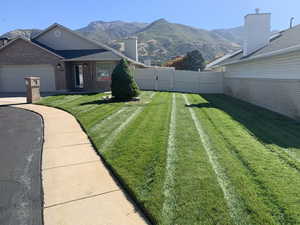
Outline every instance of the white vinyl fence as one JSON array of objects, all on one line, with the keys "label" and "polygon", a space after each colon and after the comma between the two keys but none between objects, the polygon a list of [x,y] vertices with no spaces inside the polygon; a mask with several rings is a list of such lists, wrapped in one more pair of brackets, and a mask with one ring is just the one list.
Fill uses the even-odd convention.
[{"label": "white vinyl fence", "polygon": [[156,68],[139,69],[135,69],[135,79],[139,86],[143,90],[171,91],[197,93],[223,93],[223,72],[199,72],[189,71],[175,70],[174,68],[170,68],[154,67]]}]

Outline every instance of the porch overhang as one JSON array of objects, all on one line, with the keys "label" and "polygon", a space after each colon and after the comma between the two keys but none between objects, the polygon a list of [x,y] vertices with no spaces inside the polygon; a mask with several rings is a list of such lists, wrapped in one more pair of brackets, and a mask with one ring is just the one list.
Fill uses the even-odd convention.
[{"label": "porch overhang", "polygon": [[67,58],[62,61],[118,61],[122,58],[116,55],[111,52],[107,51],[102,51],[104,52],[99,52],[92,54],[84,55],[77,57]]}]

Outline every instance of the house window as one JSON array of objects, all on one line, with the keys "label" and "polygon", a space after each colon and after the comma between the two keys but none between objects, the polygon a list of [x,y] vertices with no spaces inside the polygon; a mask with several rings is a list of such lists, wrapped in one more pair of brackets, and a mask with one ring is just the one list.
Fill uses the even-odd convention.
[{"label": "house window", "polygon": [[106,81],[111,79],[111,72],[112,70],[111,65],[102,63],[96,63],[96,81]]}]

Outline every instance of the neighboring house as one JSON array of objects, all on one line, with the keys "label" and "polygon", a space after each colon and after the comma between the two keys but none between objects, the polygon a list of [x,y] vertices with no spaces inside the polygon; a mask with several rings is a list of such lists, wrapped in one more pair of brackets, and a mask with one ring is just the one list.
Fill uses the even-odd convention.
[{"label": "neighboring house", "polygon": [[224,72],[224,93],[241,99],[291,117],[300,119],[300,24],[289,29],[282,31],[271,37],[270,24],[270,14],[258,12],[254,14],[250,14],[245,17],[245,37],[243,49],[227,56],[220,60],[213,62],[209,65],[208,69],[219,68],[221,67]]},{"label": "neighboring house", "polygon": [[41,92],[71,91],[105,91],[110,90],[110,78],[112,71],[118,62],[123,58],[127,59],[132,67],[145,67],[145,65],[138,62],[137,43],[137,38],[130,38],[125,41],[125,53],[123,54],[103,44],[90,40],[63,26],[58,24],[54,24],[30,39],[17,38],[8,42],[3,38],[3,45],[0,49],[0,92],[25,92],[25,86],[24,77],[29,76],[38,76],[41,80]]}]

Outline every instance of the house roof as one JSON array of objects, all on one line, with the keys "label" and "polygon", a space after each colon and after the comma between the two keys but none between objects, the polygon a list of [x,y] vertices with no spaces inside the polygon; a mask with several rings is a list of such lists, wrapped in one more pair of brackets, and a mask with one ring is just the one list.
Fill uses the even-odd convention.
[{"label": "house roof", "polygon": [[207,69],[215,67],[217,65],[225,60],[238,54],[242,52],[241,48],[240,50],[238,50],[232,53],[227,54],[216,59],[207,64],[205,68]]},{"label": "house roof", "polygon": [[[32,37],[32,41],[40,45],[42,44],[36,41],[36,39],[49,31],[57,27],[73,34],[82,39],[94,44],[98,46],[101,51],[108,51],[112,52],[114,56],[114,60],[119,60],[123,58],[132,63],[140,66],[147,67],[147,66],[126,56],[118,51],[106,45],[94,40],[91,40],[83,36],[78,33],[63,26],[57,23],[54,23],[54,24],[50,26],[41,32]],[[105,58],[103,59],[104,54],[96,54],[102,52],[91,52],[91,57],[95,60],[105,60]],[[83,55],[79,55],[79,52],[77,52],[78,55],[73,59],[81,57],[86,56],[88,52],[83,49]],[[68,56],[74,55],[76,50],[69,50],[74,52],[69,52]],[[58,52],[57,50],[49,49],[51,51]],[[67,58],[65,59],[69,59],[71,58]],[[45,47],[47,46],[42,46]],[[87,57],[86,58],[88,61]]]},{"label": "house roof", "polygon": [[109,52],[108,50],[104,49],[89,49],[71,50],[56,50],[49,47],[35,40],[32,40],[32,42],[54,53],[64,58],[65,59],[73,59],[84,56],[92,55],[98,53]]},{"label": "house roof", "polygon": [[237,52],[226,55],[222,60],[218,59],[210,63],[211,64],[206,67],[211,68],[217,66],[223,66],[231,64],[234,64],[255,59],[265,57],[269,57],[269,56],[281,54],[289,52],[300,49],[300,25],[297,25],[291,28],[281,31],[270,38],[269,44],[246,56],[243,56],[243,50],[241,49]]},{"label": "house roof", "polygon": [[42,46],[27,39],[22,37],[18,37],[14,39],[13,39],[5,45],[1,47],[0,48],[0,52],[3,48],[4,49],[13,44],[18,40],[22,40],[31,44],[32,45],[33,45],[51,54],[61,59],[63,58],[63,57],[57,54],[53,51],[49,50],[49,49]]}]

